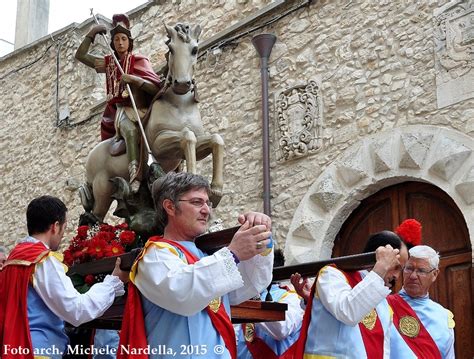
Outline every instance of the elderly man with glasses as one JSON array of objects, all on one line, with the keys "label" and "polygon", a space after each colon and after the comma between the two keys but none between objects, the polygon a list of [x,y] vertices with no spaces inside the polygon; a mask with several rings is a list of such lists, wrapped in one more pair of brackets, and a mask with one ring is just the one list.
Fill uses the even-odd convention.
[{"label": "elderly man with glasses", "polygon": [[257,295],[269,285],[272,274],[273,252],[270,228],[272,220],[264,214],[253,212],[238,216],[241,226],[228,246],[208,255],[196,247],[194,239],[206,231],[212,207],[209,197],[210,188],[207,180],[200,176],[189,173],[168,173],[153,184],[153,196],[158,220],[164,228],[163,236],[151,237],[132,269],[130,276],[131,282],[122,328],[118,357],[126,357],[129,352],[136,358],[138,350],[150,348],[156,350],[141,356],[148,358],[169,358],[176,356],[183,358],[236,358],[236,337],[230,318],[230,304],[238,304]]},{"label": "elderly man with glasses", "polygon": [[391,295],[387,299],[393,311],[393,324],[391,338],[391,357],[408,359],[413,358],[454,358],[454,326],[453,313],[429,298],[429,290],[439,274],[439,255],[434,249],[425,245],[418,245],[409,250],[410,257],[403,270],[403,289],[397,294]]}]

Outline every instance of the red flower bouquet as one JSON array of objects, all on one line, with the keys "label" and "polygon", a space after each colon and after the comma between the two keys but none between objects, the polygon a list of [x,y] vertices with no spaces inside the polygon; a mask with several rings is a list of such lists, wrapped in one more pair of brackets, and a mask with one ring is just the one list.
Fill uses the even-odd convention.
[{"label": "red flower bouquet", "polygon": [[105,224],[95,225],[91,227],[87,226],[79,226],[76,235],[72,240],[68,248],[64,253],[64,263],[69,266],[82,263],[122,254],[131,249],[136,240],[135,232],[128,230],[128,225],[123,223],[115,226]]},{"label": "red flower bouquet", "polygon": [[[100,224],[92,226],[83,225],[78,227],[77,233],[72,240],[69,246],[64,252],[64,263],[70,267],[79,264],[98,260],[119,255],[129,251],[139,244],[138,239],[134,231],[129,230],[127,223],[124,223],[114,226],[107,224]],[[82,293],[86,292],[94,283],[102,281],[106,274],[87,275],[83,276],[74,273],[71,278],[76,289]]]}]

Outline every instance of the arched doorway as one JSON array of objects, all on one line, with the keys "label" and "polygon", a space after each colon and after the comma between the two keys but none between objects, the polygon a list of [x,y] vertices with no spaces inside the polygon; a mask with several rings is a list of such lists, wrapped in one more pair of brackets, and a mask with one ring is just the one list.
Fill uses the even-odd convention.
[{"label": "arched doorway", "polygon": [[441,272],[435,284],[430,291],[430,297],[434,300],[453,311],[456,323],[455,334],[456,357],[461,358],[472,358],[474,354],[473,337],[474,333],[473,322],[474,287],[472,261],[472,252],[466,223],[462,214],[452,199],[444,192],[430,184],[418,182],[406,182],[385,188],[362,201],[345,222],[335,240],[333,251],[333,256],[337,256],[360,253],[369,234],[386,229],[394,229],[402,221],[407,218],[417,218],[423,225],[423,243],[431,246],[440,252],[441,257],[440,268]]}]

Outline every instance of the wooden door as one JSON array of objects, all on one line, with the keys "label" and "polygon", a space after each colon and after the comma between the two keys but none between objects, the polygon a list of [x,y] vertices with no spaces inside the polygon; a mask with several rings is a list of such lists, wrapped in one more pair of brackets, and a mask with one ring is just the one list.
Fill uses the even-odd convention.
[{"label": "wooden door", "polygon": [[454,202],[447,194],[436,187],[429,184],[417,182],[406,182],[385,188],[366,199],[357,207],[343,225],[336,239],[333,251],[333,256],[337,256],[360,253],[363,249],[368,235],[385,229],[394,230],[405,218],[415,218],[422,223],[423,244],[429,245],[441,254],[440,273],[437,280],[430,290],[430,297],[452,311],[456,322],[455,333],[456,358],[474,358],[474,311],[473,307],[474,289],[474,271],[472,267],[472,252],[467,227],[463,216]]}]

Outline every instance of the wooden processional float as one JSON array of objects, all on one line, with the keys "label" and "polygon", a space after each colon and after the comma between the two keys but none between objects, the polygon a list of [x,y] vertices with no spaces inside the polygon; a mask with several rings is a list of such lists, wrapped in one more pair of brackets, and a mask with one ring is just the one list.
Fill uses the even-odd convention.
[{"label": "wooden processional float", "polygon": [[[332,263],[342,270],[351,271],[364,269],[372,267],[375,262],[375,252],[368,253],[341,257],[289,266],[275,267],[273,271],[273,281],[276,282],[289,279],[292,274],[297,272],[304,277],[315,277],[321,268]],[[250,300],[237,305],[231,306],[232,323],[264,322],[284,320],[288,304],[255,300]],[[211,254],[229,244],[240,226],[236,226],[225,230],[204,234],[196,238],[196,246],[206,253]],[[120,329],[126,297],[119,297],[109,309],[100,318],[85,324],[81,327],[111,329]],[[109,257],[97,261],[79,264],[71,267],[67,275],[79,274],[80,275],[108,273],[112,272],[117,257]],[[121,255],[121,270],[130,270],[135,259],[142,249],[138,248]]]},{"label": "wooden processional float", "polygon": [[[147,145],[147,136],[155,146],[146,145],[147,153],[157,161],[162,172],[169,172],[177,168],[163,168],[163,163],[174,163],[177,167],[184,159],[188,170],[195,172],[196,159],[192,156],[169,159],[169,153],[189,153],[189,148],[181,148],[183,141],[178,141],[173,145],[179,145],[176,151],[161,152],[161,148],[171,148],[158,140],[163,134],[155,129],[172,124],[173,129],[179,121],[183,127],[192,128],[197,139],[197,147],[202,148],[206,146],[212,149],[213,162],[217,164],[213,169],[211,185],[211,202],[218,203],[222,195],[222,173],[223,169],[222,156],[223,140],[218,136],[209,136],[203,129],[197,104],[195,83],[193,79],[193,64],[196,60],[197,51],[190,51],[191,47],[197,49],[199,35],[201,31],[199,26],[192,27],[178,24],[173,28],[166,25],[169,41],[177,41],[181,52],[168,57],[168,83],[163,89],[163,95],[167,90],[170,95],[158,97],[151,107],[150,119],[145,127],[138,121],[141,133]],[[97,220],[101,221],[107,212],[113,199],[109,194],[112,183],[108,180],[117,175],[101,173],[99,177],[95,171],[101,171],[108,166],[93,167],[97,163],[103,164],[110,157],[107,141],[103,141],[94,148],[88,156],[86,176],[89,180],[81,189],[81,200],[86,211],[84,218],[92,217],[92,224]],[[268,59],[276,39],[273,34],[261,34],[254,37],[252,41],[261,60],[263,121],[264,193],[264,213],[270,216],[269,169],[268,98]],[[335,264],[343,270],[357,270],[375,263],[375,253],[338,258],[292,266],[273,268],[273,281],[289,279],[292,273],[297,272],[304,276],[316,276],[320,269],[328,264]],[[284,320],[287,305],[282,303],[255,301],[250,300],[230,308],[233,323],[240,323]],[[196,239],[197,247],[207,253],[212,253],[229,244],[238,227],[234,227],[221,231],[202,235]],[[82,325],[91,328],[120,328],[125,300],[122,296],[98,319]],[[116,257],[109,257],[104,259],[72,266],[69,271],[69,275],[105,274],[111,273],[115,265]],[[128,206],[124,198],[129,196],[129,190],[115,195],[115,199],[120,198],[124,203],[119,206],[127,209],[128,215],[120,216],[140,225],[139,219],[149,219],[154,209],[148,200],[140,202],[142,198],[137,193],[137,200],[143,208],[136,213],[129,212],[133,206]],[[187,86],[187,92],[173,91],[171,87],[181,85],[173,75],[179,62],[177,58],[185,58],[188,65],[186,73],[187,83],[193,84],[193,88]],[[141,249],[136,249],[121,256],[121,268],[129,271]],[[163,118],[163,113],[175,113],[176,105],[188,102],[190,107],[180,108],[186,115],[168,118]],[[91,196],[96,194],[93,189],[96,177],[105,180],[97,188],[107,188],[103,195]],[[123,175],[117,176],[126,178],[128,161],[125,155],[122,155]],[[178,31],[193,40],[183,43],[183,36],[176,36]],[[189,121],[188,113],[193,113],[190,123],[181,123],[183,117]],[[142,186],[143,198],[150,198],[146,190],[146,186]],[[135,113],[138,115],[132,94],[131,98]],[[166,101],[171,98],[177,100],[172,105]],[[173,106],[173,111],[165,111],[169,106]],[[96,159],[103,152],[104,158]],[[127,184],[126,179],[117,183]],[[130,87],[127,83],[127,90],[131,93]],[[163,138],[169,138],[168,133]],[[182,134],[182,130],[175,135]],[[159,158],[167,160],[161,162]],[[130,229],[135,230],[131,224]],[[107,39],[103,36],[106,44]]]}]

